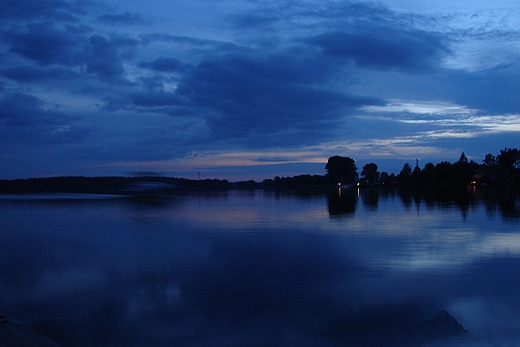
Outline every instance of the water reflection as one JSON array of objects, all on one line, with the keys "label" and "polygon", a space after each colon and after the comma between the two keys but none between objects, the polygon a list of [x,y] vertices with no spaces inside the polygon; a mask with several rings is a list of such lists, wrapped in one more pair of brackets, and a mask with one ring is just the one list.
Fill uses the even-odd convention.
[{"label": "water reflection", "polygon": [[[237,191],[168,197],[159,205],[125,199],[85,200],[81,203],[31,202],[27,199],[0,199],[0,310],[44,333],[66,346],[413,346],[430,344],[466,346],[515,345],[520,341],[518,325],[520,321],[520,233],[518,229],[518,194],[483,190],[462,191],[462,196],[451,196],[446,192],[426,192],[354,189],[316,194],[290,191]],[[432,319],[438,310],[447,310],[471,333],[468,339],[456,340],[424,336],[417,329],[417,324]]]},{"label": "water reflection", "polygon": [[385,200],[398,198],[404,207],[416,209],[438,207],[445,209],[457,208],[465,219],[469,211],[476,208],[481,204],[485,205],[488,216],[493,217],[497,212],[506,220],[520,219],[520,194],[517,187],[480,187],[472,186],[470,187],[434,188],[422,189],[388,189],[364,188],[334,189],[329,192],[329,213],[333,215],[355,213],[359,197],[365,209],[376,211],[380,200]]},{"label": "water reflection", "polygon": [[346,189],[338,188],[337,192],[330,192],[328,199],[328,209],[331,216],[347,216],[352,215],[355,213],[358,200],[359,189]]}]

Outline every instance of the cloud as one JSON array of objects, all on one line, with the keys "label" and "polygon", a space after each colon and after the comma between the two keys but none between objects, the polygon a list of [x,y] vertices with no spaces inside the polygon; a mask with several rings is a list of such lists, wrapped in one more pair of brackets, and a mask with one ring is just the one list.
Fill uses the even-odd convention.
[{"label": "cloud", "polygon": [[250,29],[255,28],[270,27],[276,24],[280,19],[278,15],[272,11],[265,13],[257,13],[259,12],[236,15],[231,17],[232,22],[237,28],[242,29]]},{"label": "cloud", "polygon": [[310,1],[305,2],[292,0],[281,2],[267,2],[259,6],[252,6],[248,8],[242,8],[227,18],[232,27],[241,32],[249,30],[249,35],[259,31],[263,34],[287,31],[293,36],[306,35],[326,30],[332,27],[350,26],[357,23],[390,23],[396,20],[397,14],[382,6],[371,2],[351,1],[338,2],[334,1],[327,1],[318,3]]},{"label": "cloud", "polygon": [[44,109],[45,102],[34,96],[20,93],[11,93],[4,96],[0,101],[0,119],[4,120],[9,125],[21,127],[25,127],[30,126],[36,123],[47,123],[62,124],[64,116],[54,111],[49,111]]},{"label": "cloud", "polygon": [[[184,75],[177,87],[176,94],[188,100],[205,115],[215,137],[241,138],[254,137],[254,143],[259,139],[254,135],[283,134],[277,139],[272,137],[273,141],[290,141],[288,134],[297,134],[291,140],[302,141],[303,137],[308,139],[327,136],[327,132],[353,109],[365,105],[380,105],[385,102],[379,99],[352,95],[328,87],[326,82],[332,73],[321,61],[305,54],[264,54],[257,52],[236,52],[236,53],[208,57]],[[305,135],[298,139],[298,133]]]},{"label": "cloud", "polygon": [[182,63],[180,60],[173,58],[158,58],[153,61],[147,61],[149,62],[144,61],[139,63],[139,67],[148,68],[155,71],[160,72],[181,72],[187,69],[187,65]]},{"label": "cloud", "polygon": [[100,35],[94,35],[89,38],[90,45],[88,51],[88,57],[86,61],[87,71],[88,72],[97,74],[101,79],[106,81],[113,80],[122,76],[125,72],[121,60],[118,55],[117,46],[111,41]]},{"label": "cloud", "polygon": [[414,114],[415,116],[424,115],[436,118],[441,115],[446,117],[453,116],[464,116],[471,115],[477,111],[469,109],[465,106],[439,102],[428,102],[414,101],[414,102],[402,100],[389,100],[388,104],[381,106],[370,106],[364,107],[365,111],[373,113],[394,112],[405,114]]},{"label": "cloud", "polygon": [[12,29],[3,33],[3,39],[11,45],[10,50],[15,53],[17,53],[28,59],[43,65],[57,64],[69,66],[76,65],[81,63],[83,47],[86,42],[84,38],[57,28],[52,23],[33,23],[27,25],[24,30],[18,30]]},{"label": "cloud", "polygon": [[366,27],[355,27],[350,31],[336,31],[324,33],[308,39],[308,42],[320,47],[325,55],[351,61],[356,65],[363,68],[372,68],[385,70],[390,69],[396,69],[406,72],[416,73],[430,70],[440,65],[442,57],[450,52],[449,48],[440,36],[429,32],[417,30],[404,30],[391,26],[380,27],[375,25]]},{"label": "cloud", "polygon": [[0,75],[4,76],[16,81],[23,82],[31,82],[47,80],[69,80],[74,79],[79,77],[76,73],[70,70],[65,69],[56,67],[52,68],[45,68],[30,66],[16,66],[7,68],[0,70]]},{"label": "cloud", "polygon": [[[276,150],[291,154],[298,148],[321,147],[320,158],[342,148],[331,144],[354,143],[355,153],[374,155],[374,148],[385,149],[384,153],[410,153],[424,147],[426,152],[441,151],[440,141],[454,135],[462,138],[456,148],[473,145],[467,135],[483,135],[463,130],[475,127],[468,122],[442,125],[450,129],[442,129],[426,115],[429,105],[450,104],[491,117],[515,115],[520,106],[517,95],[519,76],[514,22],[505,11],[479,11],[477,18],[461,11],[447,15],[396,12],[378,3],[355,1],[228,2],[226,6],[196,2],[184,6],[170,5],[180,12],[177,22],[168,21],[167,11],[160,7],[97,1],[26,0],[22,1],[0,0],[0,40],[4,49],[0,55],[0,84],[7,90],[35,96],[44,103],[40,111],[41,118],[80,113],[87,133],[98,124],[97,112],[101,112],[107,120],[103,132],[114,141],[151,153],[153,145],[176,149],[155,151],[154,160],[166,161],[177,155],[216,149],[220,153],[243,153]],[[14,125],[13,120],[4,117],[2,123],[7,129],[18,128],[19,139],[44,134],[72,134],[79,126],[69,127],[68,121],[53,128],[28,116],[19,116],[18,121],[26,120],[31,126]],[[387,107],[386,100],[408,100],[408,117]],[[501,123],[489,131],[498,134],[517,126]],[[117,158],[118,153],[103,148],[99,157]],[[138,158],[150,158],[136,150],[124,155],[131,162],[133,153]],[[147,127],[133,127],[141,117],[150,121]],[[400,147],[384,148],[380,143],[402,143]],[[20,133],[22,128],[34,130],[32,135]],[[162,136],[147,130],[163,128]],[[446,119],[455,109],[445,109]],[[59,112],[51,104],[63,104]]]},{"label": "cloud", "polygon": [[[84,23],[70,22],[62,19],[51,21],[28,16],[27,21],[13,24],[2,31],[0,36],[8,46],[10,51],[21,56],[27,60],[24,65],[12,65],[14,59],[8,60],[11,66],[7,67],[2,71],[5,76],[27,82],[40,80],[46,75],[50,75],[59,71],[56,66],[81,69],[81,71],[97,75],[103,81],[110,81],[121,80],[124,76],[123,60],[128,59],[131,55],[131,49],[138,45],[138,40],[134,39],[127,35],[112,33],[108,36],[97,33],[93,27]],[[41,70],[29,65],[30,61],[44,67],[52,67],[52,70]],[[35,75],[32,79],[29,75],[30,68]],[[72,12],[73,9],[63,6]],[[49,4],[49,12],[53,7]]]},{"label": "cloud", "polygon": [[0,12],[0,18],[14,21],[19,20],[50,19],[55,19],[73,21],[74,19],[70,13],[71,7],[70,2],[58,0],[28,0],[24,1],[8,0],[0,0],[0,8],[3,8]]},{"label": "cloud", "polygon": [[183,50],[191,53],[206,54],[213,51],[228,52],[234,51],[240,46],[232,42],[220,40],[209,39],[190,36],[178,35],[173,35],[161,32],[157,32],[155,33],[139,35],[140,42],[144,45],[150,45],[156,43],[170,43],[182,48]]},{"label": "cloud", "polygon": [[510,64],[497,66],[493,68],[475,72],[459,71],[446,71],[438,82],[443,84],[443,89],[444,93],[457,103],[468,105],[471,107],[492,113],[516,113],[520,108],[520,101],[517,96],[520,89],[520,65],[515,62]]},{"label": "cloud", "polygon": [[38,98],[32,95],[15,92],[9,92],[4,94],[0,101],[0,130],[1,138],[0,142],[7,143],[26,143],[51,144],[75,142],[85,139],[87,135],[94,129],[92,126],[78,125],[73,125],[73,122],[79,119],[58,111],[56,108],[47,108],[45,102]]},{"label": "cloud", "polygon": [[126,11],[126,12],[118,14],[106,14],[99,16],[97,20],[100,22],[106,23],[112,25],[123,25],[142,24],[146,23],[140,15]]},{"label": "cloud", "polygon": [[168,106],[184,106],[188,103],[180,96],[175,93],[167,92],[161,90],[159,91],[150,91],[142,93],[136,93],[131,96],[131,100],[134,105],[140,107],[146,107],[154,109],[159,107]]}]

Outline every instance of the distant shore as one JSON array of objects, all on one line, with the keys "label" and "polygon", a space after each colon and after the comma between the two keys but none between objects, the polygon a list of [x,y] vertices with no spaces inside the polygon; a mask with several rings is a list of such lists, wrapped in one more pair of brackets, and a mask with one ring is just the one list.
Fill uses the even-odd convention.
[{"label": "distant shore", "polygon": [[[157,176],[123,177],[112,176],[100,177],[70,176],[39,178],[0,180],[0,194],[26,194],[59,193],[110,194],[135,195],[151,193],[175,194],[181,191],[200,190],[254,189],[285,189],[289,188],[306,189],[320,189],[341,188],[338,183],[330,182],[326,176],[314,175],[299,175],[299,176],[268,179],[261,182],[252,181],[230,182],[228,180],[214,179],[197,180],[181,178]],[[404,184],[397,182],[380,182],[376,184],[369,184],[361,182],[348,186],[352,188],[357,187],[381,187],[444,188],[456,186],[479,185],[472,182],[465,184],[442,183],[438,184]],[[512,185],[517,186],[516,182],[506,182],[499,185]]]}]

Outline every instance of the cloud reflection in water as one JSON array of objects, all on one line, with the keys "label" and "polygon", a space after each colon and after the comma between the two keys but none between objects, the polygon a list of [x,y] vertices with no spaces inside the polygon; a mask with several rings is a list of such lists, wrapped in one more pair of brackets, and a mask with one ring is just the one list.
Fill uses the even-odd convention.
[{"label": "cloud reflection in water", "polygon": [[[458,341],[456,345],[513,344],[520,340],[517,325],[520,317],[518,239],[517,222],[486,215],[486,204],[478,203],[461,213],[459,203],[449,207],[420,201],[408,209],[399,196],[385,196],[367,208],[361,195],[354,195],[355,208],[346,211],[346,218],[328,213],[330,196],[248,194],[230,192],[224,197],[185,196],[169,204],[141,206],[126,200],[84,202],[80,204],[2,202],[1,217],[7,227],[0,236],[2,312],[28,323],[64,345],[87,346],[171,346],[208,346],[405,346],[420,343],[422,337],[408,333],[417,323],[431,319],[438,310],[447,309],[471,334],[470,342]],[[222,211],[228,212],[227,217],[214,218]]]}]

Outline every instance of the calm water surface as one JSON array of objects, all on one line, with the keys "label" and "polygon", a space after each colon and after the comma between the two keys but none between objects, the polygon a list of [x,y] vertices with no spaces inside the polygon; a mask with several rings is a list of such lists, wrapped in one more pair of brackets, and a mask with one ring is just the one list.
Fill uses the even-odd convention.
[{"label": "calm water surface", "polygon": [[[434,193],[421,196],[390,190],[347,190],[316,194],[299,194],[294,192],[236,191],[176,196],[154,201],[137,201],[126,198],[74,195],[0,196],[0,313],[22,321],[66,346],[396,346],[419,345],[480,346],[520,346],[520,200],[518,195],[505,191],[471,189],[460,195]],[[446,310],[471,333],[464,339],[428,339],[409,333],[419,322],[432,319],[438,310]]]}]

